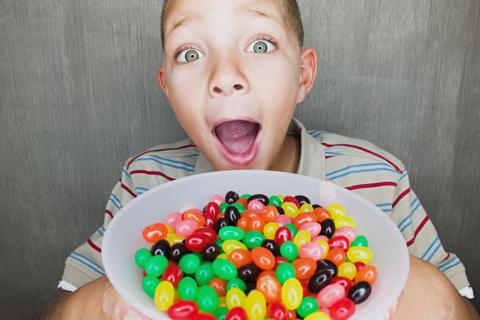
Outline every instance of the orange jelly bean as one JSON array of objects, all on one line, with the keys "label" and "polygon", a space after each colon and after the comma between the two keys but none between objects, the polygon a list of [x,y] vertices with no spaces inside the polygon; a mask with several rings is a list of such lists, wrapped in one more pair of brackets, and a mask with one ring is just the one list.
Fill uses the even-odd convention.
[{"label": "orange jelly bean", "polygon": [[248,198],[240,198],[235,202],[237,203],[239,203],[242,204],[246,209],[248,205]]},{"label": "orange jelly bean", "polygon": [[189,220],[191,219],[197,221],[200,226],[203,226],[205,223],[205,219],[203,213],[203,212],[198,209],[194,208],[190,209],[189,209],[183,212],[182,216],[183,220]]},{"label": "orange jelly bean", "polygon": [[236,268],[239,268],[252,262],[251,254],[248,250],[244,249],[236,249],[231,252],[228,256],[228,260],[234,264]]},{"label": "orange jelly bean", "polygon": [[276,207],[274,206],[266,206],[262,212],[261,211],[260,217],[264,219],[267,222],[271,222],[275,221],[276,217],[279,215]]},{"label": "orange jelly bean", "polygon": [[144,238],[147,242],[151,243],[155,243],[165,238],[168,232],[167,227],[162,223],[155,223],[144,228],[142,232]]},{"label": "orange jelly bean", "polygon": [[361,281],[368,282],[371,286],[375,283],[377,276],[378,273],[376,267],[372,265],[366,265],[358,271],[355,279],[355,283],[357,283]]},{"label": "orange jelly bean", "polygon": [[264,270],[270,270],[274,268],[275,266],[275,258],[270,250],[267,249],[263,247],[255,247],[251,252],[251,257],[254,263],[260,268]]},{"label": "orange jelly bean", "polygon": [[330,250],[326,258],[326,259],[331,261],[332,262],[337,266],[338,266],[344,262],[345,262],[345,252],[340,248],[335,248],[331,250]]},{"label": "orange jelly bean", "polygon": [[248,231],[248,218],[244,217],[241,217],[238,221],[236,226],[238,227],[244,231]]},{"label": "orange jelly bean", "polygon": [[227,283],[226,281],[219,278],[214,278],[209,282],[209,286],[213,288],[217,293],[220,297],[225,296],[226,294],[226,287]]},{"label": "orange jelly bean", "polygon": [[264,271],[258,277],[256,285],[256,289],[262,293],[268,303],[272,303],[281,300],[281,286],[280,282],[276,279],[275,272],[270,270]]},{"label": "orange jelly bean", "polygon": [[316,261],[310,258],[299,258],[292,262],[293,267],[295,268],[296,274],[296,278],[300,280],[304,280],[309,279],[312,277],[316,270],[317,266]]},{"label": "orange jelly bean", "polygon": [[258,215],[257,211],[251,209],[247,209],[242,213],[242,217],[247,217],[245,218],[250,219],[254,217],[258,217]]},{"label": "orange jelly bean", "polygon": [[298,228],[303,224],[305,223],[316,222],[318,221],[318,218],[316,214],[311,212],[303,212],[296,216],[293,220],[293,224]]},{"label": "orange jelly bean", "polygon": [[248,222],[248,230],[257,231],[262,233],[264,228],[265,222],[261,217],[257,216],[250,218]]},{"label": "orange jelly bean", "polygon": [[331,216],[329,211],[323,208],[315,208],[313,212],[317,217],[317,222],[321,222],[325,220],[325,219],[329,219]]}]

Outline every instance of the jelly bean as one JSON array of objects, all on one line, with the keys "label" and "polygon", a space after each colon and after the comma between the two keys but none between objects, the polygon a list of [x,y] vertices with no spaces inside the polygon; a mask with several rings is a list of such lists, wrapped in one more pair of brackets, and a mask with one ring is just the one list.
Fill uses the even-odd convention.
[{"label": "jelly bean", "polygon": [[207,285],[215,276],[212,265],[210,262],[204,262],[198,269],[195,273],[195,278],[200,286]]},{"label": "jelly bean", "polygon": [[239,268],[238,271],[238,277],[244,281],[248,285],[249,282],[255,282],[261,271],[261,269],[257,267],[254,263],[251,263],[246,265]]},{"label": "jelly bean", "polygon": [[225,203],[225,198],[218,194],[216,194],[211,197],[210,201],[213,202],[217,203],[219,206],[221,203]]},{"label": "jelly bean", "polygon": [[166,227],[163,223],[155,223],[144,228],[142,232],[143,236],[143,237],[147,242],[151,243],[155,243],[160,240],[165,239],[166,236],[168,231]]},{"label": "jelly bean", "polygon": [[233,308],[226,314],[225,320],[247,320],[247,315],[244,309],[244,308],[238,306]]},{"label": "jelly bean", "polygon": [[316,265],[317,267],[315,260],[314,260],[310,258],[301,258],[294,261],[293,261],[292,265],[294,266],[297,279],[302,280],[310,279],[312,277],[316,270]]},{"label": "jelly bean", "polygon": [[213,315],[202,313],[197,313],[192,316],[192,320],[217,320]]},{"label": "jelly bean", "polygon": [[157,256],[152,256],[145,264],[145,271],[147,275],[159,277],[163,274],[168,265],[168,261],[166,257],[159,255]]},{"label": "jelly bean", "polygon": [[232,204],[230,204],[234,207],[239,211],[240,215],[242,215],[242,214],[247,208],[242,204],[237,202]]},{"label": "jelly bean", "polygon": [[[297,246],[292,242],[290,241],[285,241],[280,247],[280,254],[285,258],[290,261],[294,260],[298,257],[299,253]],[[271,254],[271,252],[267,250],[270,254]],[[272,261],[273,259],[273,254],[272,256]]]},{"label": "jelly bean", "polygon": [[209,285],[211,287],[216,291],[219,297],[221,297],[225,296],[226,292],[226,288],[227,284],[225,280],[218,278],[212,278],[214,279],[210,280]]},{"label": "jelly bean", "polygon": [[321,259],[321,258],[325,251],[324,247],[319,243],[317,242],[311,242],[302,246],[299,251],[299,254],[301,258],[310,258],[316,261]]},{"label": "jelly bean", "polygon": [[224,213],[226,209],[226,208],[230,206],[231,205],[225,202],[223,202],[219,204],[219,208],[222,214],[223,213]]},{"label": "jelly bean", "polygon": [[279,256],[275,256],[276,266],[277,266],[281,264],[289,262],[286,258]]},{"label": "jelly bean", "polygon": [[169,232],[166,236],[165,238],[169,243],[172,247],[174,244],[181,243],[182,243],[184,239],[186,238],[173,232]]},{"label": "jelly bean", "polygon": [[228,260],[234,264],[236,268],[239,268],[243,266],[252,262],[251,254],[248,250],[242,249],[237,249],[233,251],[228,255]]},{"label": "jelly bean", "polygon": [[287,228],[290,230],[292,236],[292,240],[295,237],[298,231],[298,228],[292,223],[288,223],[283,226]]},{"label": "jelly bean", "polygon": [[301,285],[299,281],[294,278],[289,278],[283,285],[281,291],[281,295],[282,301],[285,306],[288,310],[293,310],[297,309],[300,305],[302,301],[303,297],[303,290]]},{"label": "jelly bean", "polygon": [[244,217],[242,217],[238,220],[237,225],[237,227],[241,229],[241,230],[245,232],[248,231],[248,218]]},{"label": "jelly bean", "polygon": [[300,208],[300,204],[298,200],[295,198],[291,196],[287,196],[283,199],[283,203],[290,202],[294,204],[298,208]]},{"label": "jelly bean", "polygon": [[315,294],[317,293],[329,284],[332,278],[331,273],[327,270],[319,270],[311,277],[308,283],[308,287],[309,291]]},{"label": "jelly bean", "polygon": [[266,302],[265,298],[262,293],[256,290],[252,290],[248,295],[245,302],[245,307],[247,314],[249,320],[263,320],[266,315]]},{"label": "jelly bean", "polygon": [[293,221],[294,225],[298,228],[302,225],[306,223],[308,223],[317,222],[318,220],[317,216],[312,212],[303,212],[301,213],[293,219]]},{"label": "jelly bean", "polygon": [[[290,217],[285,215],[280,214],[275,220],[276,223],[280,225],[278,226],[284,226],[284,225],[292,222],[294,220]],[[283,208],[282,210],[280,206],[279,208],[283,211]]]},{"label": "jelly bean", "polygon": [[277,196],[274,195],[269,198],[268,205],[279,206],[281,206],[282,202],[282,200]]},{"label": "jelly bean", "polygon": [[236,226],[237,223],[241,216],[241,215],[237,208],[233,206],[229,205],[225,210],[225,220],[227,224],[228,225],[232,226]]},{"label": "jelly bean", "polygon": [[295,197],[301,206],[302,205],[307,204],[311,204],[311,202],[309,198],[304,195],[296,195]]},{"label": "jelly bean", "polygon": [[247,282],[246,285],[247,287],[245,291],[245,293],[248,297],[248,295],[251,291],[256,289],[256,282]]},{"label": "jelly bean", "polygon": [[227,291],[226,300],[227,306],[230,310],[236,307],[242,307],[242,309],[245,305],[246,296],[244,292],[238,288],[232,288]]},{"label": "jelly bean", "polygon": [[320,291],[317,295],[317,300],[320,306],[323,307],[329,308],[330,307],[336,302],[345,296],[345,290],[343,286],[339,284],[329,284]]},{"label": "jelly bean", "polygon": [[255,247],[251,252],[251,257],[253,262],[260,268],[264,270],[270,270],[274,268],[275,266],[275,260],[274,256],[271,251],[265,248],[261,247]]},{"label": "jelly bean", "polygon": [[307,316],[304,320],[328,320],[332,319],[325,313],[320,311],[319,312],[315,312]]},{"label": "jelly bean", "polygon": [[279,227],[280,227],[278,223],[274,222],[269,222],[264,225],[263,233],[266,239],[273,240],[275,236],[275,234]]},{"label": "jelly bean", "polygon": [[203,235],[207,237],[209,243],[216,241],[218,239],[218,235],[216,231],[212,228],[203,227],[196,230],[193,234],[194,235]]},{"label": "jelly bean", "polygon": [[225,253],[229,254],[233,251],[239,249],[245,249],[246,251],[247,247],[244,244],[236,240],[225,240],[222,244],[222,248]]},{"label": "jelly bean", "polygon": [[330,250],[330,247],[329,242],[322,238],[320,239],[315,240],[315,242],[321,245],[323,249],[323,253],[321,257],[321,259],[325,259],[328,254]]},{"label": "jelly bean", "polygon": [[135,254],[135,261],[138,267],[144,269],[145,267],[146,262],[152,257],[151,251],[145,248],[140,248],[142,249],[138,249]]},{"label": "jelly bean", "polygon": [[299,230],[304,230],[309,232],[311,236],[311,238],[318,236],[321,232],[322,228],[321,224],[320,224],[316,222],[309,222],[302,224],[299,228]]},{"label": "jelly bean", "polygon": [[263,210],[265,207],[265,206],[262,201],[257,200],[253,200],[248,202],[248,209],[254,210],[257,211]]},{"label": "jelly bean", "polygon": [[354,228],[356,227],[356,222],[352,217],[348,216],[343,216],[345,217],[340,217],[335,219],[334,222],[336,228],[339,228],[347,226]]},{"label": "jelly bean", "polygon": [[338,248],[342,249],[346,253],[349,248],[349,242],[347,238],[343,236],[334,236],[329,240],[329,244],[331,249]]},{"label": "jelly bean", "polygon": [[330,308],[330,312],[333,319],[337,320],[343,320],[347,319],[353,315],[355,311],[355,305],[352,301],[347,298],[343,298],[338,301]]},{"label": "jelly bean", "polygon": [[220,253],[220,249],[218,244],[217,243],[213,243],[206,246],[203,251],[202,254],[203,259],[210,262],[214,260]]},{"label": "jelly bean", "polygon": [[293,238],[291,232],[287,227],[283,226],[282,226],[276,231],[274,240],[279,246],[283,243],[287,241],[291,241]]},{"label": "jelly bean", "polygon": [[227,288],[226,286],[227,292],[232,288],[238,288],[243,291],[245,291],[246,287],[246,286],[245,282],[242,279],[238,278],[234,278],[236,279],[229,280],[227,283]]},{"label": "jelly bean", "polygon": [[162,280],[165,280],[171,282],[174,287],[177,287],[179,282],[183,277],[184,276],[183,272],[176,263],[172,262],[171,262],[165,270],[162,277]]},{"label": "jelly bean", "polygon": [[183,244],[179,243],[172,246],[171,245],[170,255],[170,259],[175,262],[179,262],[179,261],[183,256],[189,252],[188,250]]},{"label": "jelly bean", "polygon": [[262,209],[261,216],[266,222],[274,222],[278,215],[279,215],[276,207],[274,206],[267,206],[266,206],[263,211]]},{"label": "jelly bean", "polygon": [[213,228],[216,232],[220,232],[219,231],[222,227],[227,226],[227,222],[226,222],[225,218],[219,218],[215,223]]},{"label": "jelly bean", "polygon": [[178,223],[175,227],[175,232],[180,235],[186,237],[190,236],[194,231],[198,229],[199,225],[199,224],[196,220],[190,219],[192,220],[184,220]]},{"label": "jelly bean", "polygon": [[262,194],[253,194],[255,195],[251,195],[248,199],[248,203],[249,202],[253,200],[257,200],[262,202],[265,206],[268,205],[269,198],[266,195]]},{"label": "jelly bean", "polygon": [[355,265],[351,262],[343,262],[338,268],[338,275],[341,276],[345,277],[351,280],[352,280],[355,278],[356,274],[356,269]]},{"label": "jelly bean", "polygon": [[338,271],[338,267],[332,262],[328,260],[318,260],[317,263],[317,271],[322,270],[327,270],[329,273],[331,277],[333,277],[337,275]]},{"label": "jelly bean", "polygon": [[150,276],[146,275],[142,280],[142,287],[145,293],[152,298],[154,297],[155,290],[158,285],[160,282],[160,280],[155,276]]},{"label": "jelly bean", "polygon": [[327,209],[330,213],[333,219],[336,219],[340,217],[346,216],[346,212],[344,207],[339,204],[335,203],[336,204],[331,204],[331,205],[327,207]]},{"label": "jelly bean", "polygon": [[185,210],[182,214],[182,217],[184,221],[187,220],[193,220],[197,222],[199,226],[204,226],[205,222],[205,219],[202,211],[196,208],[192,208],[192,209]]},{"label": "jelly bean", "polygon": [[286,202],[282,203],[281,207],[284,211],[285,215],[291,217],[291,218],[295,218],[299,213],[299,208],[293,203],[289,202]]},{"label": "jelly bean", "polygon": [[330,219],[331,217],[330,213],[326,209],[322,208],[314,208],[313,212],[317,217],[317,221],[320,223],[324,221],[326,219]]},{"label": "jelly bean", "polygon": [[334,277],[331,281],[332,284],[338,284],[344,287],[345,292],[348,292],[350,289],[353,283],[352,280],[349,279],[344,277],[338,276],[336,277]]},{"label": "jelly bean", "polygon": [[265,237],[261,232],[257,231],[247,231],[244,237],[243,242],[248,249],[250,249],[261,246],[262,243],[265,238]]},{"label": "jelly bean", "polygon": [[280,254],[279,247],[273,240],[267,240],[267,239],[262,242],[262,247],[263,247],[271,251],[274,256],[278,256]]},{"label": "jelly bean", "polygon": [[245,234],[243,230],[237,227],[231,226],[227,226],[222,228],[221,228],[218,234],[221,240],[242,240]]},{"label": "jelly bean", "polygon": [[297,310],[296,310],[298,315],[303,318],[304,318],[313,313],[317,311],[318,311],[318,303],[316,299],[312,297],[304,297],[302,301]]},{"label": "jelly bean", "polygon": [[213,263],[212,267],[215,274],[215,275],[224,280],[230,280],[236,278],[237,274],[237,270],[235,266],[229,261],[225,259],[216,259]]},{"label": "jelly bean", "polygon": [[267,302],[270,303],[281,300],[281,285],[275,276],[275,272],[271,271],[263,271],[259,276],[256,283],[256,289],[261,292],[264,296]]},{"label": "jelly bean", "polygon": [[378,274],[376,267],[372,265],[368,265],[363,268],[359,270],[358,271],[354,282],[358,282],[363,281],[368,283],[372,286],[375,282]]},{"label": "jelly bean", "polygon": [[353,246],[368,247],[368,241],[366,237],[362,235],[359,235],[352,241],[351,246]]},{"label": "jelly bean", "polygon": [[206,235],[199,233],[195,233],[186,238],[185,243],[186,248],[193,252],[202,252],[206,247],[209,243],[209,239]]},{"label": "jelly bean", "polygon": [[154,244],[151,248],[151,254],[154,255],[160,255],[165,256],[168,260],[170,257],[170,255],[171,247],[168,241],[166,240],[160,240]]},{"label": "jelly bean", "polygon": [[228,260],[228,254],[224,253],[222,253],[218,255],[216,259],[223,259]]},{"label": "jelly bean", "polygon": [[266,223],[264,219],[258,216],[253,216],[255,217],[252,217],[248,220],[247,227],[249,230],[256,231],[260,233],[263,232],[263,229]]},{"label": "jelly bean", "polygon": [[188,253],[190,254],[186,254],[180,259],[179,264],[179,266],[185,274],[192,274],[196,272],[200,266],[200,258],[196,255],[192,253]]},{"label": "jelly bean", "polygon": [[239,196],[237,192],[233,191],[228,191],[225,196],[225,202],[227,202],[229,204],[235,203],[239,198]]},{"label": "jelly bean", "polygon": [[225,319],[227,314],[228,314],[228,309],[225,307],[220,307],[216,309],[213,314],[214,315],[216,319],[223,320]]},{"label": "jelly bean", "polygon": [[197,304],[200,310],[211,313],[216,310],[217,306],[218,308],[219,299],[218,295],[214,289],[206,285],[199,288],[198,293],[196,299]]},{"label": "jelly bean", "polygon": [[321,222],[321,228],[320,235],[324,235],[328,237],[329,238],[331,238],[336,230],[334,221],[330,219],[326,219]]},{"label": "jelly bean", "polygon": [[285,307],[281,302],[277,301],[278,302],[269,303],[267,310],[267,318],[271,319],[280,320],[287,320],[287,311]]},{"label": "jelly bean", "polygon": [[337,228],[333,236],[335,237],[338,236],[342,236],[348,239],[349,243],[350,243],[355,240],[356,232],[354,228],[347,226]]},{"label": "jelly bean", "polygon": [[154,301],[155,305],[159,310],[164,311],[168,310],[173,304],[174,303],[175,289],[173,285],[168,281],[161,281],[158,285],[155,290],[154,297]]},{"label": "jelly bean", "polygon": [[326,257],[326,259],[332,262],[336,265],[338,266],[345,262],[345,253],[342,249],[338,248],[335,248],[331,250]]},{"label": "jelly bean", "polygon": [[288,280],[296,277],[296,272],[294,266],[290,263],[286,262],[281,264],[276,268],[276,277],[277,279],[282,285]]},{"label": "jelly bean", "polygon": [[308,212],[309,213],[313,213],[313,211],[314,209],[312,205],[307,203],[303,203],[305,204],[301,204],[299,211],[300,213],[304,213]]},{"label": "jelly bean", "polygon": [[205,214],[209,213],[214,215],[215,216],[220,213],[220,209],[219,204],[215,201],[212,200],[205,206],[204,213]]},{"label": "jelly bean", "polygon": [[372,290],[371,285],[367,282],[365,282],[361,281],[352,286],[349,291],[347,297],[351,300],[356,304],[359,304],[365,301],[370,295]]},{"label": "jelly bean", "polygon": [[198,312],[198,307],[194,302],[190,301],[179,301],[175,303],[168,309],[168,315],[171,319],[180,320],[189,320],[192,316]]},{"label": "jelly bean", "polygon": [[355,247],[350,247],[347,252],[347,256],[348,260],[354,263],[357,262],[361,262],[367,265],[371,262],[373,258],[373,254],[370,248],[366,247],[361,247],[357,246]]},{"label": "jelly bean", "polygon": [[197,295],[198,287],[197,283],[193,278],[189,277],[183,277],[178,284],[178,293],[179,295],[182,300],[195,300]]},{"label": "jelly bean", "polygon": [[174,228],[178,223],[182,221],[182,213],[180,212],[174,212],[167,216],[167,217],[165,220],[166,224],[169,225]]}]

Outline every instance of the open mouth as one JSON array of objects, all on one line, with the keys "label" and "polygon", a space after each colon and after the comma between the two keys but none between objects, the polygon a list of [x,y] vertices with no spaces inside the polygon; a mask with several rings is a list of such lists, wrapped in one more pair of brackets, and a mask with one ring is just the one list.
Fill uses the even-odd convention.
[{"label": "open mouth", "polygon": [[229,121],[223,122],[214,127],[212,131],[219,145],[220,151],[227,161],[236,165],[244,165],[250,163],[254,158],[257,152],[259,141],[259,134],[261,131],[261,126],[258,122],[243,120],[233,120]]}]

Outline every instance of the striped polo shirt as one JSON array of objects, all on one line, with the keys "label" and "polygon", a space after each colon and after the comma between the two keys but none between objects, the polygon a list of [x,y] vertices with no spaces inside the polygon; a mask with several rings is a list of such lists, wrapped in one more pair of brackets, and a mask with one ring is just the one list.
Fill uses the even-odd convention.
[{"label": "striped polo shirt", "polygon": [[[321,131],[307,130],[298,119],[293,118],[287,133],[300,136],[301,152],[297,173],[303,175],[330,181],[356,193],[373,203],[385,213],[398,227],[406,241],[410,254],[433,264],[446,275],[462,295],[473,299],[473,292],[469,284],[463,264],[455,254],[446,251],[430,219],[410,185],[408,173],[401,161],[389,153],[366,141]],[[182,177],[215,170],[206,158],[188,138],[176,143],[157,146],[128,159],[122,170],[120,179],[116,184],[108,200],[104,214],[104,223],[92,235],[89,239],[70,254],[66,260],[63,276],[59,286],[67,290],[73,290],[105,274],[102,264],[101,253],[102,241],[105,230],[113,217],[127,202],[154,187]]]}]

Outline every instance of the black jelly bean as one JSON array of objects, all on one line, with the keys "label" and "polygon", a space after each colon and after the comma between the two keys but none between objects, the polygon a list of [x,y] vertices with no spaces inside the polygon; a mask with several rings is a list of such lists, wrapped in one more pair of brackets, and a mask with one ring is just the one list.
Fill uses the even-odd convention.
[{"label": "black jelly bean", "polygon": [[262,243],[262,247],[266,248],[271,251],[274,256],[279,256],[280,254],[279,247],[277,243],[273,240],[265,239]]},{"label": "black jelly bean", "polygon": [[322,270],[318,271],[312,276],[308,282],[308,287],[309,291],[313,293],[317,293],[325,287],[331,282],[332,276],[331,276],[329,271],[327,270]]},{"label": "black jelly bean", "polygon": [[214,225],[214,229],[218,235],[219,230],[223,227],[228,225],[225,219],[223,218],[221,218],[217,220]]},{"label": "black jelly bean", "polygon": [[250,282],[255,282],[261,271],[262,270],[255,265],[256,264],[251,263],[246,265],[239,268],[238,271],[238,277],[247,283]]},{"label": "black jelly bean", "polygon": [[236,207],[232,206],[228,206],[225,211],[224,214],[224,218],[228,226],[236,226],[238,221],[241,217],[241,215]]},{"label": "black jelly bean", "polygon": [[284,215],[285,213],[284,214],[284,209],[282,207],[278,206],[276,206],[278,214],[280,215]]},{"label": "black jelly bean", "polygon": [[220,253],[220,249],[217,243],[212,243],[205,248],[202,253],[204,260],[209,261],[214,261],[216,258]]},{"label": "black jelly bean", "polygon": [[160,255],[164,256],[168,259],[170,258],[170,254],[171,248],[169,242],[165,240],[160,240],[154,244],[151,248],[151,251],[152,255]]},{"label": "black jelly bean", "polygon": [[180,259],[186,254],[190,252],[185,246],[185,245],[181,243],[177,243],[172,246],[170,252],[170,259],[174,261],[175,262],[179,262]]},{"label": "black jelly bean", "polygon": [[321,205],[317,204],[313,204],[312,206],[314,209],[317,208],[323,208]]},{"label": "black jelly bean", "polygon": [[253,200],[257,200],[263,203],[265,206],[268,205],[269,199],[266,195],[262,194],[253,194],[255,195],[251,195],[248,199],[248,203],[249,202]]},{"label": "black jelly bean", "polygon": [[247,296],[251,291],[256,289],[256,283],[254,282],[247,282],[246,284],[246,288],[244,292]]},{"label": "black jelly bean", "polygon": [[237,192],[233,191],[228,191],[225,196],[225,202],[229,203],[227,204],[232,204],[236,202],[239,198],[239,196]]},{"label": "black jelly bean", "polygon": [[332,261],[328,260],[318,260],[317,263],[317,267],[316,271],[318,272],[319,271],[325,270],[329,273],[331,278],[335,277],[337,275],[338,269],[337,267]]},{"label": "black jelly bean", "polygon": [[355,304],[359,304],[365,301],[370,295],[372,290],[371,285],[367,282],[361,281],[351,287],[348,293],[347,297],[355,303]]},{"label": "black jelly bean", "polygon": [[300,206],[306,203],[311,204],[310,199],[307,197],[303,195],[296,195],[295,198],[296,198],[300,205]]},{"label": "black jelly bean", "polygon": [[335,226],[333,220],[329,219],[326,219],[321,222],[321,230],[320,235],[324,235],[328,237],[330,239],[333,235],[335,231]]}]

